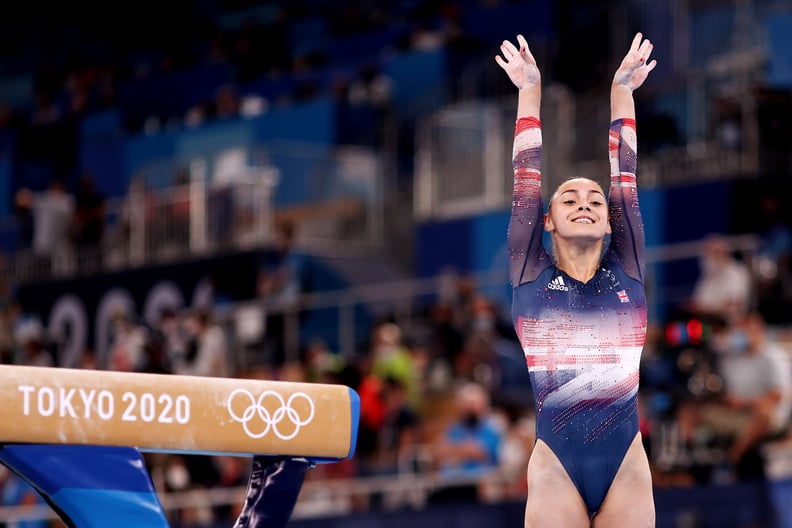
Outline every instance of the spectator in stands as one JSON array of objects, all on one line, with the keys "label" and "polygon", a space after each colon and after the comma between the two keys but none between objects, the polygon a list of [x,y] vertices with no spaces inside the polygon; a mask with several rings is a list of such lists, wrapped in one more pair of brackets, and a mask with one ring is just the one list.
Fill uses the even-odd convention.
[{"label": "spectator in stands", "polygon": [[763,224],[758,233],[758,246],[752,262],[752,267],[757,289],[757,307],[769,324],[785,324],[790,322],[789,308],[792,303],[792,268],[790,264],[792,260],[792,228],[783,216],[783,211],[776,195],[768,194],[762,197],[760,218]]},{"label": "spectator in stands", "polygon": [[145,236],[145,231],[148,226],[155,222],[156,214],[156,199],[147,187],[145,180],[141,177],[133,177],[129,182],[128,187],[121,206],[117,237],[118,243],[114,245],[126,253],[128,257],[136,263],[140,263],[152,247],[152,236]]},{"label": "spectator in stands", "polygon": [[468,351],[473,352],[470,364],[469,378],[486,385],[492,394],[500,400],[530,401],[531,394],[530,379],[525,364],[525,354],[510,324],[501,317],[494,302],[483,294],[477,294],[472,301],[472,318],[466,339],[464,358]]},{"label": "spectator in stands", "polygon": [[229,355],[229,349],[225,331],[217,321],[213,320],[209,311],[205,309],[198,309],[185,320],[185,327],[191,340],[191,345],[188,345],[188,353],[186,359],[177,373],[182,374],[199,376],[230,377],[232,370],[231,359]]},{"label": "spectator in stands", "polygon": [[486,389],[477,383],[467,382],[458,388],[455,397],[456,416],[433,446],[433,458],[441,476],[449,485],[447,489],[433,497],[434,501],[457,500],[475,500],[478,496],[478,479],[498,469],[500,450],[503,439],[503,430],[493,418],[490,396]]},{"label": "spectator in stands", "polygon": [[429,307],[426,323],[426,335],[423,341],[429,354],[427,369],[427,382],[432,389],[444,389],[451,380],[453,366],[464,349],[464,335],[453,323],[453,312],[450,305],[443,300],[439,300]]},{"label": "spectator in stands", "polygon": [[215,93],[214,104],[214,117],[220,120],[224,120],[237,118],[240,114],[240,110],[241,100],[236,87],[232,84],[224,84],[217,89]]},{"label": "spectator in stands", "polygon": [[156,250],[168,245],[177,250],[190,246],[191,221],[192,197],[192,178],[189,169],[185,167],[179,167],[173,175],[173,181],[166,199],[167,209],[163,208],[159,211],[167,211],[165,218],[153,218],[149,225],[149,233],[154,228],[164,229],[162,240],[156,241],[161,246]]},{"label": "spectator in stands", "polygon": [[47,266],[57,253],[68,248],[68,230],[71,224],[75,209],[74,197],[67,189],[63,181],[56,179],[51,179],[47,188],[44,192],[33,192],[29,189],[25,188],[20,189],[16,195],[17,206],[21,208],[29,208],[32,214],[33,226],[32,248],[35,255],[42,258],[42,263]]},{"label": "spectator in stands", "polygon": [[155,330],[154,346],[158,346],[160,350],[159,354],[168,371],[172,372],[176,369],[183,368],[183,364],[186,354],[188,337],[183,326],[180,314],[176,309],[166,308],[161,312],[159,321]]},{"label": "spectator in stands", "polygon": [[13,362],[16,345],[13,332],[15,321],[19,314],[19,307],[17,303],[10,293],[8,283],[6,279],[0,277],[0,364],[8,364]]},{"label": "spectator in stands", "polygon": [[370,354],[371,368],[371,373],[381,381],[390,378],[394,378],[402,383],[406,392],[407,402],[413,409],[419,409],[421,402],[421,375],[413,358],[410,349],[404,344],[402,328],[392,322],[384,322],[375,326],[373,333],[373,340]]},{"label": "spectator in stands", "polygon": [[383,73],[377,64],[369,60],[361,66],[356,76],[349,85],[347,95],[349,103],[353,106],[367,105],[382,112],[386,112],[389,108],[392,101],[394,89],[394,82],[390,77]]},{"label": "spectator in stands", "polygon": [[312,340],[307,345],[303,355],[303,359],[306,381],[317,383],[334,383],[336,377],[346,366],[346,362],[343,356],[330,350],[326,342],[323,339],[317,338]]},{"label": "spectator in stands", "polygon": [[359,430],[357,439],[356,458],[359,476],[367,476],[376,473],[375,464],[380,430],[384,422],[385,410],[385,404],[382,398],[382,379],[371,372],[371,359],[364,355],[355,365],[356,375],[359,379],[352,387],[359,393],[360,403]]},{"label": "spectator in stands", "polygon": [[475,300],[479,294],[478,285],[475,278],[469,275],[457,276],[454,289],[447,298],[451,305],[454,313],[454,323],[459,330],[466,334],[470,329],[473,323],[474,313],[474,304]]},{"label": "spectator in stands", "polygon": [[259,278],[259,293],[268,297],[269,300],[276,300],[280,302],[291,302],[295,300],[300,288],[301,277],[299,273],[303,264],[302,259],[294,253],[294,247],[297,234],[297,227],[295,223],[288,221],[283,221],[278,223],[275,229],[275,254],[261,266]]},{"label": "spectator in stands", "polygon": [[26,189],[21,189],[16,196],[13,205],[13,209],[16,233],[15,242],[15,249],[23,254],[32,249],[34,230],[34,220],[32,206],[32,201],[30,191]]},{"label": "spectator in stands", "polygon": [[723,148],[734,151],[738,151],[742,143],[742,131],[743,127],[741,111],[741,102],[731,97],[713,97],[713,104],[715,108],[714,115],[716,140]]},{"label": "spectator in stands", "polygon": [[[379,476],[418,472],[426,469],[423,465],[422,447],[419,442],[422,429],[418,413],[408,404],[406,391],[403,382],[397,378],[389,377],[382,380],[372,376],[361,387],[361,427],[357,442],[361,449],[357,449],[355,459],[358,476]],[[375,494],[369,499],[376,504],[382,503],[387,509],[398,508],[409,494],[408,490],[395,491],[382,494]],[[330,476],[338,473],[334,470]],[[343,472],[346,468],[340,467]]]},{"label": "spectator in stands", "polygon": [[497,354],[495,350],[493,341],[481,334],[472,334],[466,337],[462,351],[456,358],[453,368],[454,379],[473,381],[486,385],[488,389],[492,389],[497,375]]},{"label": "spectator in stands", "polygon": [[433,18],[419,15],[414,21],[408,38],[409,50],[418,51],[429,51],[439,49],[443,47],[446,41],[446,36],[442,28],[437,25]]},{"label": "spectator in stands", "polygon": [[79,358],[77,363],[76,368],[91,370],[96,370],[100,368],[97,362],[96,352],[91,348],[85,348]]},{"label": "spectator in stands", "polygon": [[245,118],[253,118],[264,114],[268,112],[270,108],[270,101],[266,98],[256,93],[248,93],[241,95],[239,106],[239,115]]},{"label": "spectator in stands", "polygon": [[394,474],[404,469],[411,471],[412,467],[401,467],[406,462],[411,449],[416,448],[419,438],[419,418],[417,412],[408,404],[406,388],[402,381],[393,377],[388,377],[382,381],[381,396],[384,406],[384,412],[383,421],[380,427],[377,442],[377,449],[373,466],[378,474]]},{"label": "spectator in stands", "polygon": [[[158,322],[152,325],[143,323],[146,331],[146,341],[144,346],[144,350],[146,361],[143,371],[148,373],[165,374],[172,373],[172,368],[171,357],[168,348],[169,344],[168,337],[162,329],[163,323],[167,318],[164,310]],[[167,311],[168,315],[174,312]]]},{"label": "spectator in stands", "polygon": [[293,222],[283,221],[276,226],[274,251],[265,253],[258,274],[258,295],[262,299],[266,321],[264,343],[265,362],[275,365],[280,365],[285,361],[287,353],[285,346],[286,318],[299,316],[292,311],[296,309],[305,285],[306,265],[303,257],[294,251],[294,247],[297,234],[297,226]]},{"label": "spectator in stands", "polygon": [[690,311],[702,317],[708,317],[728,321],[739,319],[747,314],[752,300],[752,283],[749,269],[744,263],[733,256],[728,242],[722,235],[710,234],[703,242],[703,252],[700,258],[700,274],[696,282],[690,301]]},{"label": "spectator in stands", "polygon": [[134,314],[124,311],[119,311],[114,314],[112,319],[113,323],[109,357],[109,369],[114,371],[131,372],[142,372],[148,367],[148,359],[146,349],[149,337],[146,327],[137,321]]},{"label": "spectator in stands", "polygon": [[14,338],[20,355],[16,358],[16,363],[21,365],[47,367],[55,366],[56,353],[51,349],[49,340],[45,330],[40,320],[36,317],[24,317],[17,321],[17,324],[14,330]]},{"label": "spectator in stands", "polygon": [[75,197],[75,204],[74,217],[70,232],[72,242],[77,249],[92,248],[98,248],[102,240],[105,219],[104,214],[105,198],[96,187],[94,175],[86,171],[79,180],[79,185]]},{"label": "spectator in stands", "polygon": [[[738,465],[748,453],[770,437],[783,433],[789,425],[792,408],[792,367],[786,353],[770,336],[764,320],[758,313],[751,312],[734,323],[725,331],[714,339],[716,349],[719,353],[718,371],[723,379],[723,392],[712,401],[686,403],[680,407],[678,417],[683,438],[692,446],[697,439],[712,437],[729,440],[727,452],[728,462]],[[696,434],[704,431],[709,435]]]},{"label": "spectator in stands", "polygon": [[188,109],[184,116],[183,123],[186,128],[195,128],[201,126],[209,120],[212,114],[212,105],[210,101],[206,100],[200,100]]},{"label": "spectator in stands", "polygon": [[500,316],[493,301],[477,291],[473,296],[470,307],[470,318],[464,336],[463,347],[456,356],[453,365],[454,378],[478,382],[487,387],[489,391],[499,399],[507,398],[522,400],[531,396],[530,381],[525,364],[525,355],[512,329]]},{"label": "spectator in stands", "polygon": [[536,434],[535,414],[532,409],[519,404],[507,405],[499,404],[494,410],[494,414],[502,421],[503,439],[499,454],[499,467],[497,471],[486,477],[482,483],[482,491],[485,495],[488,502],[492,502],[496,500],[522,500],[527,492],[527,482],[525,477],[531,453],[536,441]]}]

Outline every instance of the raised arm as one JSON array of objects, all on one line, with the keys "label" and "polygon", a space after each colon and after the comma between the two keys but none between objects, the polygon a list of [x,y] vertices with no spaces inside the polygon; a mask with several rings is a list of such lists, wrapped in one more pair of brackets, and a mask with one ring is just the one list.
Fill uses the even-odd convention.
[{"label": "raised arm", "polygon": [[634,90],[641,86],[656,64],[656,60],[648,61],[653,46],[649,40],[643,40],[642,33],[637,33],[633,40],[630,48],[621,63],[614,76],[611,89],[611,120],[609,141],[610,174],[609,215],[613,236],[605,259],[614,259],[622,265],[628,275],[643,282],[644,278],[644,229],[639,207],[636,176],[637,142],[634,99],[633,94]]},{"label": "raised arm", "polygon": [[512,286],[535,279],[541,269],[540,265],[550,265],[542,243],[543,230],[542,226],[543,210],[541,191],[541,151],[542,143],[540,114],[541,92],[541,76],[535,60],[523,36],[517,35],[518,48],[508,41],[504,41],[501,46],[502,58],[499,54],[494,58],[518,89],[518,102],[512,158],[514,172],[512,209],[508,232],[508,247],[510,258],[510,279]]},{"label": "raised arm", "polygon": [[513,83],[518,89],[518,98],[517,119],[531,117],[538,120],[540,116],[541,88],[541,76],[535,59],[531,52],[525,39],[522,35],[517,35],[518,48],[509,41],[504,40],[500,48],[503,56],[496,55],[495,59],[498,65],[506,72]]},{"label": "raised arm", "polygon": [[614,75],[611,90],[611,121],[624,118],[635,120],[635,110],[633,96],[633,92],[641,86],[656,65],[656,60],[649,61],[649,57],[653,49],[653,45],[648,39],[644,40],[641,33],[637,33],[632,42],[631,46]]}]

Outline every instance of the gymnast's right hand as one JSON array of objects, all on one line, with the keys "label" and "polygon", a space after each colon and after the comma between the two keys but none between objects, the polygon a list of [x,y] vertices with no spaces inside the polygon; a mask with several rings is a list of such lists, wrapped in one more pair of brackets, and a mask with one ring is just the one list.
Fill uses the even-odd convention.
[{"label": "gymnast's right hand", "polygon": [[504,40],[500,47],[501,52],[503,56],[496,55],[495,60],[500,67],[506,72],[513,83],[518,89],[526,89],[539,86],[541,82],[541,76],[534,57],[531,52],[525,39],[522,35],[517,35],[517,41],[519,45],[519,49],[508,40]]}]

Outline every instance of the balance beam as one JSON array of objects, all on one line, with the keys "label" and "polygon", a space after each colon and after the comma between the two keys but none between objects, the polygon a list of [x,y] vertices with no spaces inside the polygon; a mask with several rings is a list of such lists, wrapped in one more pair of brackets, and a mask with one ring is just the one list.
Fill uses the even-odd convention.
[{"label": "balance beam", "polygon": [[0,365],[0,424],[0,462],[33,485],[69,526],[76,528],[140,528],[169,528],[169,524],[140,451],[252,456],[252,467],[243,506],[233,528],[285,528],[297,499],[306,472],[314,463],[337,461],[354,456],[359,416],[360,399],[354,389],[338,385],[39,367]]},{"label": "balance beam", "polygon": [[144,451],[156,451],[211,454],[296,456],[319,461],[334,461],[352,457],[355,450],[359,413],[359,397],[353,389],[340,385],[275,381],[23,366],[1,365],[0,370],[0,424],[0,444],[23,443],[116,446],[132,446]]}]

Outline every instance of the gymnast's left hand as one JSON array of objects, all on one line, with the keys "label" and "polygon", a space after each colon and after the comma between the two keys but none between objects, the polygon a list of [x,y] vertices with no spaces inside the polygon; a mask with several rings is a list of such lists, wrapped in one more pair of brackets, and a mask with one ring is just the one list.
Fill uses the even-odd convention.
[{"label": "gymnast's left hand", "polygon": [[635,35],[630,48],[621,63],[614,76],[613,83],[613,87],[622,86],[629,88],[632,92],[640,87],[657,64],[656,60],[649,61],[649,57],[653,49],[653,44],[647,39],[643,39],[643,35],[640,32]]}]

